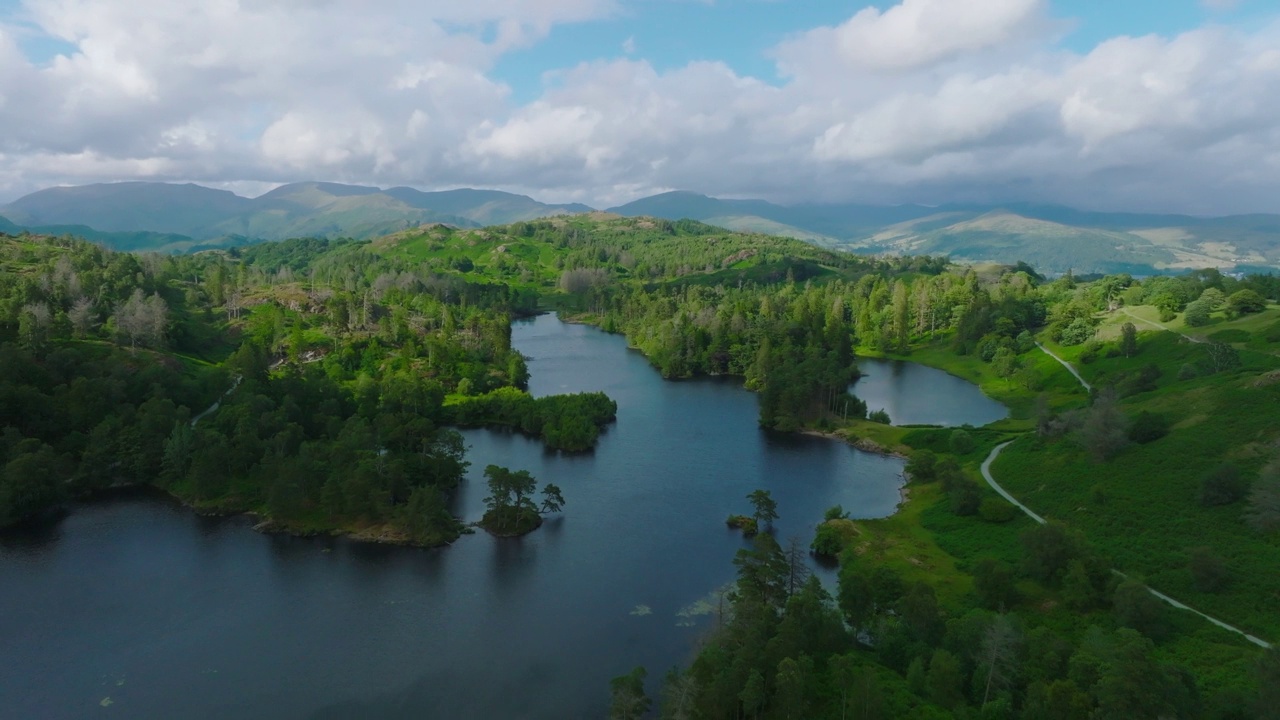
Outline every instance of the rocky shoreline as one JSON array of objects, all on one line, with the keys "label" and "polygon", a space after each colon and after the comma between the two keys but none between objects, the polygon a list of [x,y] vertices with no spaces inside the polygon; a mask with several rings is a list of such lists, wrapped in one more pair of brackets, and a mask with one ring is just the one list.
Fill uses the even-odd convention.
[{"label": "rocky shoreline", "polygon": [[[837,432],[823,431],[812,429],[803,429],[798,431],[800,434],[843,442],[859,450],[873,454],[905,460],[910,458],[900,452],[886,448],[867,438],[854,438]],[[903,470],[903,485],[899,488],[900,500],[900,506],[908,502],[910,491],[910,476]]]}]

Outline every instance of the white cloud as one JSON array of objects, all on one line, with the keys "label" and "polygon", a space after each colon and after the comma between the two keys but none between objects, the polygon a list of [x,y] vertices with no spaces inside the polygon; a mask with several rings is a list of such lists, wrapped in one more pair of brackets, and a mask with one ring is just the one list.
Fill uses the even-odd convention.
[{"label": "white cloud", "polygon": [[312,179],[426,187],[495,186],[603,205],[670,188],[788,200],[920,201],[1033,199],[1101,206],[1202,212],[1275,209],[1280,175],[1280,24],[1199,30],[1172,37],[1117,37],[1081,55],[1060,49],[1045,0],[905,0],[884,10],[861,10],[842,23],[801,33],[772,50],[786,81],[779,85],[739,75],[721,62],[699,62],[661,72],[644,59],[592,60],[557,70],[542,97],[520,105],[491,72],[503,54],[541,42],[555,25],[617,13],[613,0],[386,0],[372,4],[295,0],[27,0],[23,10],[33,26],[77,49],[38,65],[22,55],[13,26],[0,25],[0,195],[13,196],[41,185],[138,178],[192,180],[234,188],[268,188],[276,182]]},{"label": "white cloud", "polygon": [[787,45],[815,46],[856,67],[878,70],[908,70],[925,66],[965,54],[995,48],[1033,33],[1037,34],[1045,25],[1046,0],[904,0],[884,11],[872,7],[864,8],[839,27],[819,29],[805,34]]}]

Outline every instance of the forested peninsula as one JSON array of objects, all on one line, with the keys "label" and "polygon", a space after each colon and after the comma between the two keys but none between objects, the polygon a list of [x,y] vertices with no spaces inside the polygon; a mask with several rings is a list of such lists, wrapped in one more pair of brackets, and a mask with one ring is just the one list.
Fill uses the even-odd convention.
[{"label": "forested peninsula", "polygon": [[463,444],[453,426],[503,426],[541,438],[553,449],[588,450],[617,408],[600,393],[532,399],[523,389],[528,378],[523,358],[510,347],[510,320],[535,310],[535,296],[498,284],[469,282],[463,277],[417,272],[413,265],[369,253],[365,244],[304,240],[188,256],[130,255],[68,238],[0,237],[3,322],[0,399],[5,467],[0,489],[0,526],[40,516],[71,498],[121,486],[150,484],[207,513],[255,512],[265,528],[300,533],[337,531],[386,542],[433,545],[451,542],[463,529],[444,502],[467,468]]},{"label": "forested peninsula", "polygon": [[[764,530],[733,559],[739,575],[713,631],[689,667],[673,670],[651,701],[642,669],[614,680],[613,717],[716,718],[1275,718],[1280,660],[1240,636],[1159,603],[1146,589],[1158,589],[1264,640],[1280,640],[1280,463],[1280,307],[1280,279],[1270,275],[1230,277],[1212,270],[1139,279],[1126,275],[1045,278],[1023,263],[958,267],[939,257],[861,257],[788,239],[730,232],[693,221],[622,218],[596,213],[473,230],[428,225],[369,241],[294,240],[187,256],[127,255],[66,238],[0,237],[0,460],[0,525],[23,521],[114,485],[151,484],[204,511],[259,513],[269,525],[296,532],[338,532],[421,545],[448,543],[465,529],[444,502],[468,462],[455,427],[495,427],[526,433],[564,451],[588,451],[617,410],[602,394],[531,398],[524,359],[510,347],[511,319],[548,309],[623,335],[666,377],[737,375],[759,396],[759,424],[774,431],[817,430],[909,457],[910,500],[888,520],[854,521],[837,508],[814,523],[813,551],[840,562],[837,594],[804,577],[807,539],[784,546]],[[1012,417],[982,428],[902,427],[848,393],[860,355],[909,358],[968,378],[1011,408]],[[518,469],[492,468],[486,528],[498,535],[519,534],[539,524],[534,481]],[[987,467],[1010,494],[1049,519],[1042,526],[987,488],[980,469]],[[544,487],[547,512],[565,501]]]}]

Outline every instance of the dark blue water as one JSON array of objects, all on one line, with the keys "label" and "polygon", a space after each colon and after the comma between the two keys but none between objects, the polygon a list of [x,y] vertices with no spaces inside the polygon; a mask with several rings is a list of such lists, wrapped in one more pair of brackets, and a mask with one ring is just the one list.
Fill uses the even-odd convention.
[{"label": "dark blue water", "polygon": [[851,386],[850,391],[866,403],[870,412],[878,409],[887,410],[893,425],[981,426],[1007,417],[1009,412],[1007,407],[985,395],[976,385],[938,369],[910,362],[860,357],[856,362],[864,375]]},{"label": "dark blue water", "polygon": [[860,518],[889,515],[899,501],[901,463],[816,437],[767,435],[756,426],[756,398],[731,380],[664,382],[621,338],[545,316],[515,325],[515,345],[529,356],[534,395],[602,389],[619,403],[618,419],[591,455],[560,456],[521,436],[481,431],[466,432],[472,473],[456,499],[458,513],[470,521],[482,512],[482,470],[488,462],[524,470],[562,486],[566,511],[521,540],[466,535],[450,548],[421,550],[366,545],[333,538],[298,539],[254,533],[247,518],[205,519],[164,500],[137,497],[89,504],[44,532],[0,539],[0,718],[572,718],[604,716],[610,678],[641,664],[650,668],[650,693],[668,668],[687,661],[697,636],[711,623],[712,593],[733,579],[732,556],[745,542],[723,524],[728,513],[748,511],[745,495],[758,487],[771,490],[779,505],[778,537],[800,536],[806,545],[825,508],[838,503]]}]

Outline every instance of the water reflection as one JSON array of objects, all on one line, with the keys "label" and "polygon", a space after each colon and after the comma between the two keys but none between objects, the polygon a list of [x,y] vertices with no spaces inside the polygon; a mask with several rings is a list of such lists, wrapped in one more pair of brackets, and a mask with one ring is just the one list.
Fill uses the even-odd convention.
[{"label": "water reflection", "polygon": [[869,411],[885,409],[894,425],[981,426],[1008,417],[1008,408],[987,396],[975,385],[941,370],[910,362],[859,357],[858,364],[864,375],[850,387],[850,392],[866,402]]},{"label": "water reflection", "polygon": [[[779,505],[778,537],[808,540],[826,508],[838,504],[862,518],[889,514],[898,503],[901,463],[818,438],[765,434],[756,425],[756,398],[730,379],[666,383],[619,337],[541,317],[514,327],[514,342],[531,360],[533,394],[603,390],[619,403],[619,418],[591,455],[547,454],[539,442],[514,433],[464,431],[472,466],[451,504],[466,521],[483,515],[484,467],[491,463],[530,471],[541,483],[556,482],[567,500],[564,511],[524,538],[503,540],[478,531],[439,551],[370,545],[329,537],[261,536],[242,518],[201,518],[166,501],[140,499],[94,504],[33,535],[0,538],[0,694],[6,715],[54,720],[101,714],[100,701],[110,694],[113,712],[123,717],[258,718],[603,717],[610,678],[644,664],[653,678],[688,659],[698,635],[716,622],[710,593],[733,579],[733,556],[747,541],[724,525],[726,514],[748,510],[747,493],[769,488]],[[129,678],[122,689],[100,685],[107,675]]]}]

